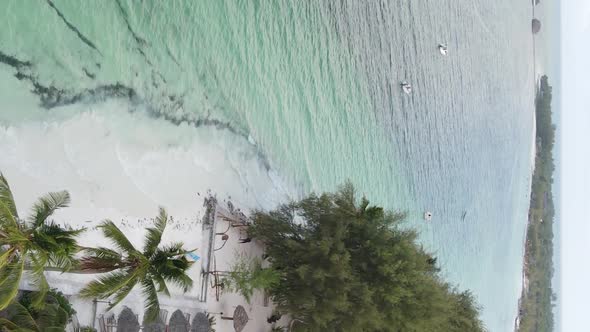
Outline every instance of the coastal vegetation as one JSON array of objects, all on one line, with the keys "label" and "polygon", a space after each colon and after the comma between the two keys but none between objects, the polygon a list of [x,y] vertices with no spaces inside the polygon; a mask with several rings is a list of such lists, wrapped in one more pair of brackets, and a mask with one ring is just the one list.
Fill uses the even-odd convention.
[{"label": "coastal vegetation", "polygon": [[0,313],[0,331],[7,332],[39,332],[64,331],[67,324],[75,313],[70,303],[60,292],[53,290],[48,290],[43,296],[43,306],[33,305],[33,302],[40,297],[38,292],[25,291],[20,294],[17,301],[13,301],[7,308]]},{"label": "coastal vegetation", "polygon": [[160,207],[160,212],[155,221],[155,227],[148,227],[143,251],[136,249],[125,235],[112,221],[106,220],[99,227],[102,231],[104,236],[114,244],[118,251],[104,247],[83,249],[86,255],[80,259],[79,270],[87,272],[108,273],[91,282],[79,292],[83,298],[112,298],[109,309],[121,302],[131,291],[136,285],[140,285],[145,299],[145,321],[151,321],[157,318],[160,308],[157,293],[161,292],[168,296],[170,295],[166,282],[175,284],[182,288],[185,292],[192,288],[193,282],[186,272],[192,263],[186,258],[186,254],[190,252],[183,249],[183,243],[179,242],[171,244],[167,246],[159,247],[166,225],[168,217],[164,209]]},{"label": "coastal vegetation", "polygon": [[296,331],[485,331],[479,316],[479,309],[472,294],[467,291],[461,292],[442,280],[435,258],[421,248],[416,242],[416,232],[400,225],[405,215],[387,211],[380,207],[371,205],[366,198],[358,200],[352,185],[347,184],[337,192],[310,196],[300,201],[283,205],[274,211],[254,213],[249,235],[264,243],[270,268],[280,275],[278,282],[267,290],[281,313],[291,315]]},{"label": "coastal vegetation", "polygon": [[277,285],[279,281],[280,275],[276,270],[262,267],[262,261],[258,258],[244,256],[238,258],[234,264],[230,267],[230,271],[225,274],[222,278],[222,282],[224,286],[224,291],[236,292],[243,296],[248,303],[250,302],[255,290],[267,290]]},{"label": "coastal vegetation", "polygon": [[[161,208],[153,227],[147,228],[143,251],[136,249],[125,235],[113,222],[106,220],[98,226],[106,238],[115,245],[116,250],[103,247],[94,248],[82,247],[76,242],[76,237],[86,230],[62,227],[50,219],[55,211],[68,206],[70,197],[67,191],[49,193],[38,199],[27,218],[19,217],[11,189],[5,177],[0,173],[0,311],[7,313],[15,312],[16,318],[25,317],[23,321],[33,331],[40,330],[34,328],[33,321],[26,317],[25,313],[44,312],[56,309],[48,305],[50,288],[44,273],[48,270],[75,273],[89,273],[102,274],[95,280],[90,282],[80,293],[81,297],[105,299],[112,297],[110,309],[127,296],[136,285],[141,285],[145,297],[146,321],[155,320],[159,311],[159,303],[157,293],[170,294],[166,283],[174,283],[186,292],[192,287],[192,279],[186,274],[191,265],[185,255],[191,251],[184,250],[182,241],[163,246],[159,246],[168,220],[168,214]],[[26,298],[26,307],[18,301],[19,286],[24,273],[29,274],[29,280],[37,291],[20,298]],[[7,329],[15,324],[23,328],[15,321],[3,320],[0,327]],[[63,298],[54,294],[50,297],[55,301]],[[51,329],[40,329],[47,332]]]},{"label": "coastal vegetation", "polygon": [[69,270],[73,267],[75,260],[74,256],[78,249],[75,237],[85,230],[83,229],[73,230],[64,228],[49,220],[51,216],[55,211],[68,205],[70,200],[69,195],[66,191],[49,193],[42,197],[34,204],[30,216],[26,218],[19,218],[13,196],[7,181],[0,173],[0,310],[7,308],[17,294],[20,281],[25,270],[30,270],[31,280],[38,291],[32,301],[32,307],[38,307],[43,306],[45,294],[50,290],[44,274],[45,267],[50,266],[57,268],[64,272]]},{"label": "coastal vegetation", "polygon": [[[358,199],[352,184],[347,184],[335,193],[313,194],[300,201],[286,204],[271,212],[257,211],[250,217],[249,237],[264,244],[264,258],[239,257],[229,271],[223,275],[222,282],[228,291],[238,292],[249,302],[255,290],[264,291],[276,305],[271,322],[276,322],[283,314],[291,318],[291,331],[485,331],[475,299],[469,291],[460,291],[442,279],[435,258],[418,245],[416,232],[402,225],[405,214],[387,211],[371,204],[366,198]],[[39,329],[35,313],[50,311],[60,320],[48,324],[64,324],[63,318],[72,316],[50,293],[43,272],[49,269],[72,273],[89,273],[99,275],[82,289],[79,295],[85,298],[109,299],[111,308],[122,301],[135,287],[141,287],[145,302],[144,321],[149,322],[157,317],[159,310],[158,293],[170,294],[167,283],[175,284],[186,291],[192,287],[192,281],[186,273],[191,264],[182,243],[160,245],[169,217],[162,208],[152,227],[147,228],[143,249],[136,248],[122,231],[111,221],[105,220],[97,228],[114,247],[81,247],[75,239],[84,229],[75,230],[62,228],[49,219],[54,211],[69,204],[68,192],[51,193],[42,197],[34,207],[30,218],[24,220],[18,217],[12,193],[6,180],[2,175],[0,189],[0,255],[2,259],[0,287],[8,292],[3,294],[5,319],[2,323],[5,330],[24,328],[31,331],[62,330],[53,328]],[[18,290],[20,278],[27,269],[37,278],[33,280],[38,291],[30,293],[25,306]]]},{"label": "coastal vegetation", "polygon": [[555,125],[553,124],[551,107],[552,89],[548,82],[548,76],[542,76],[536,100],[536,151],[535,168],[532,181],[532,189],[525,249],[524,266],[524,273],[527,281],[522,293],[519,305],[519,332],[537,331],[553,331],[554,323],[553,308],[556,298],[553,292],[551,283],[554,271],[553,264],[553,230],[555,211],[553,199],[553,174],[555,170],[553,155],[553,148],[555,140]]}]

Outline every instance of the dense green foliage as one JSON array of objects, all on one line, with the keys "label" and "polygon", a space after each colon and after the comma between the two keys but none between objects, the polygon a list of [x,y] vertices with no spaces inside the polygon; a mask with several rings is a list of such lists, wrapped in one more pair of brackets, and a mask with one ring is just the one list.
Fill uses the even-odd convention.
[{"label": "dense green foliage", "polygon": [[79,332],[96,332],[98,331],[94,328],[89,326],[83,326],[81,327]]},{"label": "dense green foliage", "polygon": [[11,331],[18,332],[63,332],[70,319],[75,312],[72,308],[70,303],[61,293],[54,290],[49,290],[43,298],[44,300],[42,307],[32,305],[33,301],[40,296],[35,292],[23,292],[18,301],[14,301],[4,310],[0,314],[0,331],[5,332]]},{"label": "dense green foliage", "polygon": [[78,230],[66,229],[49,220],[51,216],[56,210],[68,206],[70,199],[69,194],[65,191],[49,193],[39,199],[34,205],[29,218],[19,218],[11,190],[7,181],[0,173],[0,310],[6,308],[17,295],[19,284],[25,269],[30,270],[32,281],[38,290],[32,302],[32,306],[39,307],[43,306],[45,296],[50,289],[43,272],[47,266],[54,267],[66,272],[75,265],[74,256],[79,249],[74,238],[84,230]]},{"label": "dense green foliage", "polygon": [[[69,301],[64,295],[63,293],[55,289],[50,289],[47,294],[47,298],[49,298],[44,301],[47,303],[57,304],[66,313],[69,318],[76,314],[76,312]],[[37,292],[26,291],[20,296],[19,303],[25,307],[28,311],[32,313],[33,317],[37,317],[37,313],[40,309],[33,306],[33,301]]]},{"label": "dense green foliage", "polygon": [[242,256],[237,259],[235,263],[231,266],[230,270],[222,279],[225,291],[236,292],[240,293],[246,300],[249,304],[255,289],[261,290],[270,289],[279,283],[280,274],[276,270],[262,267],[262,263],[260,259],[252,258],[246,256]]},{"label": "dense green foliage", "polygon": [[347,185],[335,194],[312,195],[299,202],[283,205],[276,210],[268,213],[259,211],[254,214],[250,235],[265,243],[271,267],[281,275],[278,284],[270,289],[270,294],[282,313],[287,313],[300,322],[293,326],[300,331],[455,331],[459,332],[484,330],[474,298],[469,292],[459,292],[439,278],[435,259],[423,250],[416,242],[416,232],[400,227],[404,214],[388,212],[379,207],[369,205],[369,201],[364,198],[358,203],[352,185]]},{"label": "dense green foliage", "polygon": [[[107,248],[81,248],[76,241],[76,237],[86,229],[74,230],[60,226],[49,219],[56,210],[67,206],[71,200],[67,191],[50,193],[40,198],[33,207],[31,215],[26,219],[19,218],[10,185],[0,172],[0,310],[9,309],[24,320],[15,320],[26,325],[11,325],[13,329],[19,327],[35,331],[36,313],[45,313],[58,308],[70,318],[75,312],[63,295],[51,290],[43,272],[48,268],[64,272],[76,272],[103,273],[104,275],[91,282],[81,291],[81,296],[89,298],[104,298],[113,297],[111,307],[121,302],[137,284],[142,286],[146,304],[146,316],[148,321],[156,318],[159,311],[158,291],[169,295],[166,282],[171,282],[181,287],[186,291],[192,287],[192,280],[186,273],[191,264],[185,256],[187,252],[180,242],[160,247],[160,242],[168,220],[165,210],[161,208],[154,227],[148,228],[143,251],[137,250],[114,223],[107,220],[99,226],[106,238],[112,241],[120,252]],[[20,282],[26,270],[37,291],[23,295],[20,303],[13,302],[17,295]],[[49,306],[45,299],[48,292],[55,303]],[[76,256],[81,250],[86,255],[77,261]],[[32,314],[31,320],[25,313]],[[5,325],[11,322],[5,321]]]},{"label": "dense green foliage", "polygon": [[551,101],[552,97],[552,90],[548,83],[548,76],[542,76],[536,102],[537,154],[532,182],[532,190],[529,214],[529,222],[525,250],[525,274],[528,280],[528,289],[524,290],[520,301],[519,312],[520,322],[519,331],[524,332],[533,331],[537,332],[550,331],[554,329],[553,305],[555,298],[552,289],[551,281],[553,276],[553,239],[554,207],[552,191],[554,169],[553,148],[555,137],[555,127],[552,121]]},{"label": "dense green foliage", "polygon": [[157,293],[161,292],[169,296],[170,294],[166,283],[170,282],[179,286],[187,291],[192,287],[193,281],[186,273],[192,263],[188,261],[185,255],[190,251],[183,250],[183,243],[179,242],[160,247],[160,243],[167,223],[168,216],[162,207],[155,221],[155,227],[148,227],[143,251],[136,249],[125,235],[112,221],[106,220],[99,227],[102,231],[104,236],[112,242],[119,251],[103,247],[95,248],[84,248],[86,256],[81,259],[79,265],[80,270],[90,272],[109,272],[90,283],[80,291],[80,295],[85,298],[112,298],[109,309],[121,302],[131,291],[136,285],[140,285],[145,299],[146,321],[151,321],[157,318],[160,308]]}]

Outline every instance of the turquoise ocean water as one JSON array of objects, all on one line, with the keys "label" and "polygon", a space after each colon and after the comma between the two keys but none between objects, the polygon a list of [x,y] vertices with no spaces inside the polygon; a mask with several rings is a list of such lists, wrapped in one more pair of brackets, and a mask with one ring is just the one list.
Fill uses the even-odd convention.
[{"label": "turquoise ocean water", "polygon": [[[531,1],[496,0],[286,1],[15,1],[0,1],[0,126],[8,127],[38,121],[61,121],[83,112],[99,112],[110,99],[121,100],[126,105],[115,112],[144,114],[167,126],[178,125],[196,131],[219,131],[231,139],[218,147],[234,154],[256,156],[262,171],[280,180],[294,198],[310,191],[332,190],[348,178],[373,202],[408,212],[408,225],[419,228],[423,245],[437,255],[445,276],[460,288],[473,290],[483,308],[483,318],[491,331],[509,331],[513,325],[520,288],[524,230],[528,210],[534,81],[530,27]],[[405,96],[398,86],[403,79],[413,83],[415,93]],[[440,42],[449,44],[450,56],[442,57],[436,48]],[[425,223],[421,217],[426,209],[435,213],[432,223]],[[133,122],[122,122],[117,125],[132,128]]]}]

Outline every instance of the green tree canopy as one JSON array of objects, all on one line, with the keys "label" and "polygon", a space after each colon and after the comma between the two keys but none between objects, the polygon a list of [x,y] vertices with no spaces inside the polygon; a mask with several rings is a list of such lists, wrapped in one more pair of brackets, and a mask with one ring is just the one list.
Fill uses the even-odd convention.
[{"label": "green tree canopy", "polygon": [[71,307],[71,305],[61,293],[51,289],[43,298],[44,304],[42,308],[32,307],[32,301],[39,297],[37,292],[31,292],[27,291],[23,292],[18,301],[14,301],[4,310],[0,312],[0,331],[5,332],[58,332],[65,331],[65,328],[70,319],[75,312]]},{"label": "green tree canopy", "polygon": [[280,280],[269,290],[281,313],[287,313],[303,323],[295,324],[299,330],[312,331],[471,331],[475,332],[484,330],[474,298],[469,292],[459,292],[441,279],[435,265],[436,259],[424,251],[416,242],[416,232],[399,226],[405,215],[386,211],[382,207],[370,206],[368,199],[357,200],[353,186],[348,184],[334,194],[312,195],[298,202],[283,205],[271,212],[256,211],[253,216],[253,224],[249,231],[251,235],[264,243],[272,268],[280,274]]},{"label": "green tree canopy", "polygon": [[238,292],[250,303],[254,290],[268,290],[275,286],[278,282],[280,275],[276,270],[268,268],[263,268],[262,261],[258,258],[254,258],[243,255],[239,255],[235,263],[230,267],[230,271],[225,273],[222,278],[222,281],[225,287],[224,291]]},{"label": "green tree canopy", "polygon": [[552,90],[547,76],[542,76],[540,80],[536,98],[536,123],[537,153],[532,181],[532,187],[525,250],[525,274],[529,283],[527,288],[523,290],[519,304],[519,332],[536,331],[534,332],[554,331],[554,307],[556,299],[553,292],[552,284],[554,269],[554,247],[553,240],[554,236],[555,208],[553,198],[553,178],[555,170],[554,160],[555,126],[553,121],[552,100]]}]

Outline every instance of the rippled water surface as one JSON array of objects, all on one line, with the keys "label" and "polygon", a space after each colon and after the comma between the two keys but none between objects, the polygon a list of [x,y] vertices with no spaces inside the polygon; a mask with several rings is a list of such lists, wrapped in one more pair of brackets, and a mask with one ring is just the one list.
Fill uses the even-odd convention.
[{"label": "rippled water surface", "polygon": [[[408,224],[420,228],[422,243],[437,254],[445,276],[462,289],[472,289],[482,305],[484,321],[492,331],[509,331],[513,323],[519,293],[524,231],[528,205],[534,81],[530,27],[531,6],[529,1],[500,0],[288,1],[20,1],[0,1],[0,125],[5,136],[26,145],[33,138],[15,135],[11,128],[38,123],[60,126],[90,114],[101,119],[117,139],[105,139],[105,145],[119,140],[138,141],[148,149],[155,145],[174,148],[194,139],[208,146],[203,151],[222,151],[233,161],[228,169],[202,161],[181,169],[190,177],[192,167],[202,167],[215,176],[233,175],[265,207],[262,179],[294,197],[313,190],[331,190],[349,178],[375,203],[409,212]],[[0,164],[27,162],[31,157],[14,151],[4,154]],[[404,95],[398,85],[403,79],[413,84],[414,94]],[[441,56],[436,45],[446,42],[450,56]],[[433,221],[428,224],[421,219],[425,210],[434,212]],[[65,142],[74,144],[80,137],[71,136]],[[152,120],[145,128],[138,124]],[[134,173],[145,164],[136,164]]]}]

